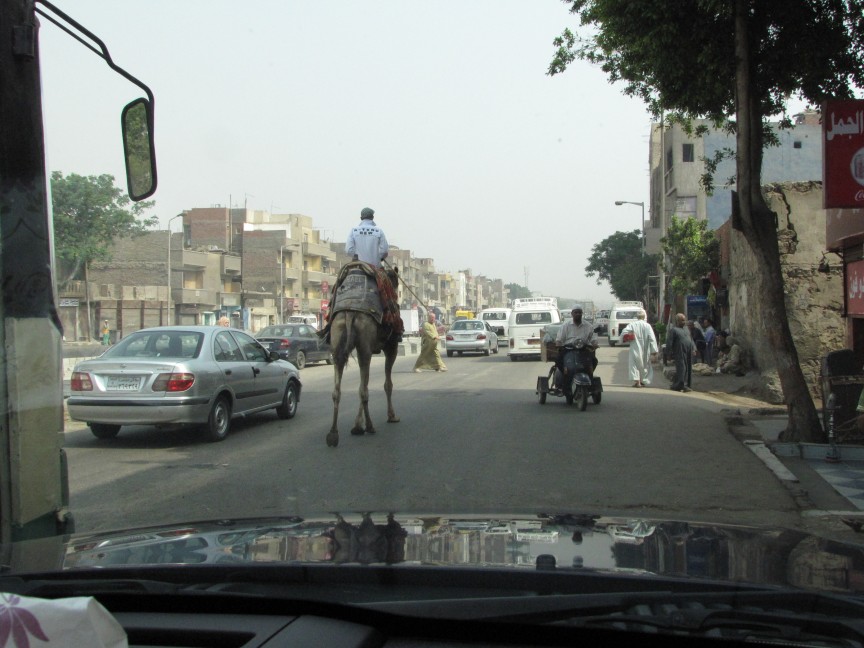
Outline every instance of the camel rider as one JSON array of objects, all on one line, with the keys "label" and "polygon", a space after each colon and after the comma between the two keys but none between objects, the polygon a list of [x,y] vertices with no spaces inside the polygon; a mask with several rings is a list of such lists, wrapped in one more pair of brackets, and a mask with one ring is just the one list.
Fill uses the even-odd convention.
[{"label": "camel rider", "polygon": [[[572,320],[564,323],[558,332],[555,344],[560,348],[569,345],[574,345],[578,340],[582,340],[591,353],[592,361],[588,373],[593,379],[593,372],[597,364],[595,352],[599,344],[593,325],[583,320],[583,307],[578,304],[571,309]],[[568,353],[558,353],[556,365],[565,374],[565,357]]]},{"label": "camel rider", "polygon": [[394,335],[397,341],[401,341],[404,325],[401,319],[396,286],[392,285],[391,281],[382,268],[381,262],[388,257],[389,245],[383,230],[373,220],[374,210],[368,207],[361,209],[361,222],[350,231],[347,238],[345,250],[346,254],[351,255],[354,261],[361,261],[373,267],[379,276],[378,283],[383,312],[382,324],[388,331],[388,335]]},{"label": "camel rider", "polygon": [[353,260],[358,260],[369,264],[376,268],[381,268],[381,261],[388,256],[389,246],[384,231],[373,221],[374,210],[367,207],[361,210],[361,222],[349,232],[345,250],[346,254],[353,256]]}]

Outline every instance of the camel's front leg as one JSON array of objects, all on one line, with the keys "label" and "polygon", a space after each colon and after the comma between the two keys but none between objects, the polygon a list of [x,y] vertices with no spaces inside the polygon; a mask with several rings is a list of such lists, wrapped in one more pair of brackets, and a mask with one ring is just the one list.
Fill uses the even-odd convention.
[{"label": "camel's front leg", "polygon": [[394,345],[390,348],[385,349],[385,379],[384,388],[387,400],[387,410],[388,414],[387,423],[393,423],[401,421],[396,414],[392,404],[392,392],[393,388],[392,375],[392,369],[395,363],[397,357],[398,347]]},{"label": "camel's front leg", "polygon": [[345,363],[339,363],[334,361],[334,389],[332,393],[333,406],[333,418],[331,428],[326,438],[327,446],[334,447],[338,446],[339,439],[338,430],[338,413],[341,394],[341,381]]},{"label": "camel's front leg", "polygon": [[357,357],[360,370],[360,384],[359,391],[360,403],[354,425],[351,431],[352,435],[361,435],[365,433],[374,434],[376,431],[370,417],[368,405],[369,392],[368,387],[371,359],[371,353],[357,349]]}]

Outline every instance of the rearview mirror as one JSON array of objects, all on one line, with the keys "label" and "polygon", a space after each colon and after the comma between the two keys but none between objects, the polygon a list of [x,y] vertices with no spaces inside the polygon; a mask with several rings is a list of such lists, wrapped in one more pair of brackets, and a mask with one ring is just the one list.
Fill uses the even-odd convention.
[{"label": "rearview mirror", "polygon": [[151,102],[143,98],[139,98],[126,105],[122,112],[121,119],[128,192],[130,199],[137,202],[150,196],[156,191],[157,181],[153,132],[153,115]]}]

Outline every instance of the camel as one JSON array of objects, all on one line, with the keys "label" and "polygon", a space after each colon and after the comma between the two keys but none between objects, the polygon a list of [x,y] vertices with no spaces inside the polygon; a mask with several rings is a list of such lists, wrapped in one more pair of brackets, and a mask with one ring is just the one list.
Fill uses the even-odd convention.
[{"label": "camel", "polygon": [[375,434],[376,430],[369,414],[368,401],[368,390],[369,372],[372,355],[382,351],[385,357],[385,379],[384,388],[387,398],[388,423],[399,422],[392,404],[392,390],[393,384],[391,375],[398,351],[398,341],[392,335],[384,341],[382,327],[372,315],[361,311],[349,310],[341,310],[334,313],[329,325],[330,340],[334,367],[334,389],[332,395],[334,407],[332,425],[326,439],[328,447],[336,447],[339,441],[338,426],[338,414],[341,395],[341,382],[344,369],[352,352],[355,352],[360,369],[360,385],[359,390],[360,404],[351,435]]}]

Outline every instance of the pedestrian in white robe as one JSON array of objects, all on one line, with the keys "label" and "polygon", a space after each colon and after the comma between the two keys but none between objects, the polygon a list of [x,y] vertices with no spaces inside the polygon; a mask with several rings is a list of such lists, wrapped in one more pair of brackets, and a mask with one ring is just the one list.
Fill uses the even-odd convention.
[{"label": "pedestrian in white robe", "polygon": [[628,324],[622,332],[622,336],[628,333],[632,333],[634,338],[629,344],[629,376],[633,383],[633,387],[642,387],[650,384],[653,379],[653,373],[652,356],[657,353],[659,349],[653,327],[645,321],[646,314],[643,310],[637,313],[637,320]]}]

